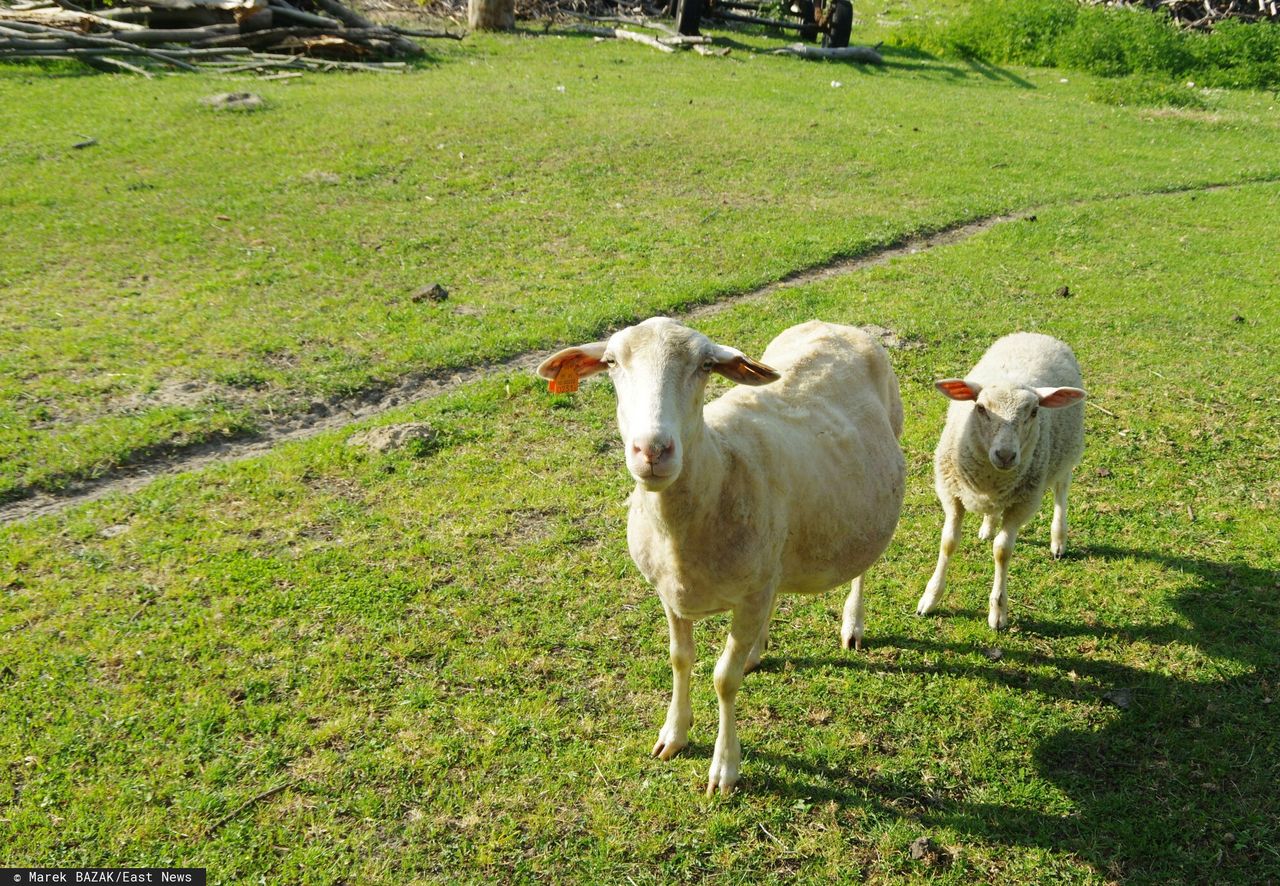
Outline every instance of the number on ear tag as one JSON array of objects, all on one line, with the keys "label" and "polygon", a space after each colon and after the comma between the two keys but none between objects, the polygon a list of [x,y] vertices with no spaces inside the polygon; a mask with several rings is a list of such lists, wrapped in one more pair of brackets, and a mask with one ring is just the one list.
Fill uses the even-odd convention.
[{"label": "number on ear tag", "polygon": [[579,376],[573,363],[567,362],[560,366],[554,379],[549,381],[548,385],[550,393],[569,393],[577,391],[579,387]]}]

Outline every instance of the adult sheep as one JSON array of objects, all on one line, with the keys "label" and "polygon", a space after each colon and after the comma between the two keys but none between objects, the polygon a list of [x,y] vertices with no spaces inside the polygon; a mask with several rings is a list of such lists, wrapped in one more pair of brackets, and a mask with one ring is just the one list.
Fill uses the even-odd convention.
[{"label": "adult sheep", "polygon": [[1055,558],[1065,553],[1067,504],[1071,475],[1083,452],[1083,391],[1080,367],[1069,346],[1051,336],[1017,332],[995,341],[964,379],[953,378],[936,381],[936,388],[952,401],[935,455],[935,488],[945,514],[937,566],[916,609],[920,616],[932,611],[943,596],[948,562],[956,547],[965,510],[984,514],[980,538],[993,541],[995,573],[989,604],[988,624],[995,631],[1007,626],[1007,570],[1018,532],[1038,509],[1048,487],[1054,491],[1054,509],[1051,532],[1051,551]]},{"label": "adult sheep", "polygon": [[[859,329],[813,321],[786,330],[770,344],[758,362],[668,318],[654,318],[615,333],[609,340],[561,350],[537,368],[556,390],[574,389],[578,378],[608,370],[617,394],[617,416],[628,468],[636,483],[630,502],[627,539],[632,558],[662,599],[669,625],[674,694],[652,754],[666,760],[686,746],[692,717],[688,686],[694,658],[693,622],[714,613],[732,611],[728,639],[714,671],[721,718],[706,793],[730,793],[738,780],[741,754],[736,728],[735,698],[745,672],[758,663],[768,641],[769,622],[779,593],[816,593],[853,579],[844,608],[842,645],[860,647],[864,620],[862,575],[887,547],[897,522],[904,491],[904,462],[899,444],[903,415],[896,378],[882,345]],[[704,388],[713,372],[739,384],[704,407]]]}]

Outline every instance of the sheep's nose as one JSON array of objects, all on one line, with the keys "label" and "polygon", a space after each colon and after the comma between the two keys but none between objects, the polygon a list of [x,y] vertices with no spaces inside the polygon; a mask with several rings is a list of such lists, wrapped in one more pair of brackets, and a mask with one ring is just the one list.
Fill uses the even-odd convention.
[{"label": "sheep's nose", "polygon": [[1015,450],[1002,448],[994,450],[991,454],[992,460],[995,465],[1000,468],[1009,468],[1015,465],[1018,459],[1018,455]]},{"label": "sheep's nose", "polygon": [[632,443],[632,450],[635,455],[642,455],[648,464],[657,464],[668,458],[674,450],[674,439],[664,436],[637,440]]}]

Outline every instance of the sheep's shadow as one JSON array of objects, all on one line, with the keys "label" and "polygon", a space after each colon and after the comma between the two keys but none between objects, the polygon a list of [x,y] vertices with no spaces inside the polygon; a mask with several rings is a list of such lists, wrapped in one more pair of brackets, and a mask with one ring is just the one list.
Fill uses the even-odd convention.
[{"label": "sheep's shadow", "polygon": [[[1053,638],[1125,642],[1138,657],[1144,647],[1166,646],[1160,669],[1097,659],[1087,653],[1064,655],[1005,648],[1001,661],[983,660],[975,646],[899,637],[882,638],[878,644],[936,653],[937,665],[888,663],[886,671],[965,677],[1037,693],[1052,701],[1096,702],[1105,724],[1097,728],[1067,729],[1040,739],[1032,755],[1038,774],[1071,800],[1072,812],[1059,816],[1031,807],[978,802],[936,791],[924,783],[893,785],[888,792],[836,768],[779,756],[757,755],[776,764],[762,786],[782,794],[829,799],[841,803],[877,803],[918,820],[923,827],[947,827],[983,840],[1071,852],[1106,876],[1139,882],[1280,881],[1280,716],[1258,716],[1275,709],[1271,699],[1280,689],[1280,583],[1276,572],[1236,561],[1225,562],[1096,545],[1081,552],[1085,560],[1153,560],[1182,582],[1171,601],[1180,618],[1162,624],[1109,627],[1019,619],[1021,632]],[[882,667],[838,655],[788,659],[793,668]],[[1222,676],[1209,682],[1176,676],[1179,660],[1198,673],[1218,671]],[[1121,711],[1107,706],[1109,691],[1128,689]],[[858,753],[849,752],[849,769],[858,770]]]}]

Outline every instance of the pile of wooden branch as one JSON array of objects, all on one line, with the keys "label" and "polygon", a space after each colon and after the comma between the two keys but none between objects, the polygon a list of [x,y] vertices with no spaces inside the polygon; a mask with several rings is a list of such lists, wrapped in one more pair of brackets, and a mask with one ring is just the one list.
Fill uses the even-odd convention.
[{"label": "pile of wooden branch", "polygon": [[1140,5],[1150,9],[1162,9],[1168,12],[1175,21],[1186,27],[1198,29],[1210,29],[1217,23],[1226,19],[1237,19],[1250,22],[1259,21],[1280,22],[1280,0],[1090,0],[1096,5],[1120,6]]},{"label": "pile of wooden branch", "polygon": [[189,71],[214,65],[225,71],[228,61],[244,65],[243,69],[289,66],[315,68],[350,67],[364,69],[388,59],[423,55],[423,49],[410,37],[459,37],[451,32],[415,30],[376,24],[337,0],[127,0],[109,8],[91,9],[67,0],[21,0],[9,5],[0,4],[0,59],[76,59],[96,67],[146,72],[146,67],[158,65]]}]

